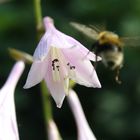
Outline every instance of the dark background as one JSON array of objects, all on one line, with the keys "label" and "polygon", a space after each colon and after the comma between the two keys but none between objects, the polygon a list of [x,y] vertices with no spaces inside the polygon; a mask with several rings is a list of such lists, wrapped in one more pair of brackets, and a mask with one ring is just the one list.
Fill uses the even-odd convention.
[{"label": "dark background", "polygon": [[[84,109],[89,123],[98,140],[140,140],[140,64],[140,46],[137,48],[125,48],[125,60],[123,69],[121,71],[121,78],[123,82],[120,86],[114,80],[114,74],[108,70],[100,63],[97,69],[97,72],[102,85],[102,89],[96,89],[83,87],[78,85],[75,87]],[[91,46],[92,42],[75,30],[69,25],[69,21],[75,21],[86,24],[105,24],[108,30],[110,30],[122,36],[140,36],[140,0],[64,0],[42,0],[42,8],[43,16],[49,15],[54,19],[57,28],[65,33],[74,37],[87,47]],[[0,3],[0,85],[3,85],[14,62],[7,53],[7,48],[11,47],[25,51],[32,55],[37,44],[34,9],[33,0],[11,0],[10,2],[4,3]],[[39,85],[27,90],[22,89],[25,82],[30,66],[27,65],[26,69],[19,82],[16,91],[16,98],[17,118],[18,122],[20,139],[23,140],[39,140],[37,139],[45,140],[45,129],[43,115]],[[65,100],[61,109],[56,108],[54,101],[52,99],[54,118],[59,128],[61,134],[64,140],[76,140],[77,135],[74,120],[66,100]]]}]

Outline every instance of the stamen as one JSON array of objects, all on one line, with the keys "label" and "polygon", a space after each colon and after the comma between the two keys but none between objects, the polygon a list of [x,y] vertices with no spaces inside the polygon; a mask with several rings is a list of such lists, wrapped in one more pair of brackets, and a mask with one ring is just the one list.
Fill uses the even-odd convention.
[{"label": "stamen", "polygon": [[[65,58],[64,60],[63,54],[60,50],[59,48],[53,47],[52,46],[51,52],[52,68],[52,77],[54,82],[63,82],[63,86],[65,87],[63,87],[66,94],[68,94],[68,90],[69,80],[68,71],[70,71],[70,63],[66,63]],[[69,68],[66,68],[66,64],[68,67]],[[73,65],[72,68],[73,70]]]},{"label": "stamen", "polygon": [[69,89],[69,78],[67,76],[64,80],[64,89],[67,96],[69,92],[68,93]]},{"label": "stamen", "polygon": [[57,48],[56,47],[52,47],[51,52],[52,66],[52,72],[53,80],[56,82],[60,81],[60,72],[59,71],[60,66],[59,62],[60,64],[59,59],[59,53]]},{"label": "stamen", "polygon": [[69,73],[73,78],[75,75],[75,69],[76,67],[71,65],[68,61],[67,65],[69,68]]},{"label": "stamen", "polygon": [[59,67],[61,66],[56,66],[58,71],[59,71]]},{"label": "stamen", "polygon": [[59,60],[58,59],[54,59],[52,62],[52,63],[59,62]]}]

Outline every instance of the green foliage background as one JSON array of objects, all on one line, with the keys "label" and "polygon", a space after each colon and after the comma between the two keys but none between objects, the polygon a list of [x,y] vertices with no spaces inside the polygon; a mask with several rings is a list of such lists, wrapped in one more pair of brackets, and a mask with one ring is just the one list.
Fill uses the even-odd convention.
[{"label": "green foliage background", "polygon": [[[93,89],[77,85],[75,88],[81,101],[89,123],[98,140],[140,140],[140,64],[140,46],[137,48],[125,48],[125,60],[123,69],[121,71],[121,78],[123,82],[120,86],[114,80],[113,73],[105,69],[103,65],[99,64],[97,71],[100,80],[102,84],[102,89]],[[42,0],[42,8],[43,16],[49,16],[53,17],[57,28],[65,33],[74,37],[89,48],[93,43],[75,30],[69,25],[69,21],[75,21],[87,24],[106,24],[107,29],[119,34],[121,36],[140,36],[140,0],[64,0]],[[7,77],[14,62],[9,56],[7,50],[8,47],[16,48],[28,52],[32,55],[37,44],[34,9],[33,0],[12,0],[9,2],[0,4],[0,84],[2,86]],[[45,140],[46,135],[41,101],[40,90],[39,86],[36,86],[28,90],[22,88],[25,82],[30,66],[27,66],[25,71],[16,89],[16,101],[17,115],[20,137],[21,140],[39,140],[37,139]],[[66,100],[65,100],[62,108],[60,109],[56,108],[53,100],[52,99],[54,117],[64,140],[76,140],[76,128],[74,120]]]}]

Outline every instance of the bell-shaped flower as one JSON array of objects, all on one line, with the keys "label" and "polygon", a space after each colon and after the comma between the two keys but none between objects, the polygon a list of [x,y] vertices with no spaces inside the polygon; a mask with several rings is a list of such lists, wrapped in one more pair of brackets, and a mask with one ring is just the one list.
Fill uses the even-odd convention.
[{"label": "bell-shaped flower", "polygon": [[17,126],[15,110],[14,97],[14,91],[17,83],[24,69],[24,62],[20,61],[16,63],[13,68],[5,84],[0,91],[0,140],[19,140],[19,138]]},{"label": "bell-shaped flower", "polygon": [[76,91],[71,90],[70,89],[69,94],[67,97],[69,104],[74,116],[77,127],[78,133],[78,140],[96,140],[96,139],[90,127],[91,126],[89,126],[84,113],[81,105],[77,95],[75,92]]},{"label": "bell-shaped flower", "polygon": [[69,83],[69,79],[71,79],[80,84],[89,87],[97,87],[97,88],[101,87],[100,83],[97,76],[96,72],[90,61],[90,60],[95,61],[95,55],[86,48],[80,43],[73,38],[57,30],[54,25],[53,20],[49,17],[45,17],[44,20],[44,24],[46,31],[42,38],[41,39],[35,51],[33,56],[34,60],[28,75],[24,88],[29,88],[41,82],[44,78],[45,80],[49,90],[57,105],[57,107],[61,107],[62,104],[65,96],[68,92]]}]

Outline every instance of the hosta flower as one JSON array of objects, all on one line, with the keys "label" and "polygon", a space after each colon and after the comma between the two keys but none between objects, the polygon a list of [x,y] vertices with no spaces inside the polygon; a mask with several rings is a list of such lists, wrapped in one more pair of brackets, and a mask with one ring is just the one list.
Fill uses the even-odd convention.
[{"label": "hosta flower", "polygon": [[23,71],[24,67],[24,63],[21,61],[20,61],[16,63],[11,72],[5,84],[0,91],[0,140],[19,140],[17,125],[16,118],[15,110],[14,97],[14,91],[17,83]]},{"label": "hosta flower", "polygon": [[57,105],[57,107],[61,107],[63,101],[65,96],[68,92],[69,83],[69,79],[71,79],[80,84],[89,87],[101,87],[100,83],[97,76],[96,72],[92,65],[90,61],[91,60],[95,61],[95,55],[92,53],[81,44],[77,41],[71,37],[61,32],[56,29],[53,23],[53,20],[49,17],[45,17],[44,20],[44,24],[46,31],[42,38],[41,39],[35,51],[33,56],[34,60],[28,75],[28,77],[25,85],[24,88],[29,88],[37,84],[44,79],[45,79],[46,82],[51,94],[55,101]]},{"label": "hosta flower", "polygon": [[68,101],[70,105],[70,107],[73,113],[76,123],[78,131],[78,140],[96,140],[96,139],[90,127],[89,126],[85,116],[81,105],[77,95],[76,95],[75,91],[71,90],[70,89],[69,94],[67,97]]}]

